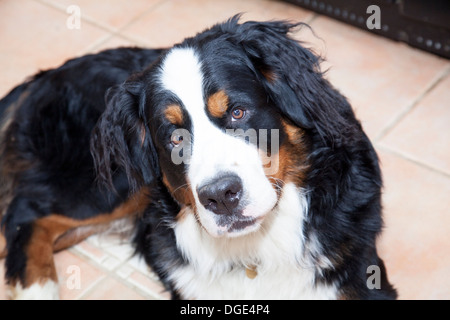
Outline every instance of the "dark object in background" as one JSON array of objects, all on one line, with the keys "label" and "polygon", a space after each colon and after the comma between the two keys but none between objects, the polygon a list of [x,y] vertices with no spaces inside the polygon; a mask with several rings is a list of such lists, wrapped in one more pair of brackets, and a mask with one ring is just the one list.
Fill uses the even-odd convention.
[{"label": "dark object in background", "polygon": [[[410,45],[446,58],[450,58],[450,0],[433,0],[429,1],[419,0],[304,0],[284,0],[316,12],[347,23],[362,29],[396,40],[405,42]],[[368,19],[372,16],[373,10],[368,12],[368,7],[373,5],[379,6],[380,12],[380,27],[371,29],[367,26]]]}]

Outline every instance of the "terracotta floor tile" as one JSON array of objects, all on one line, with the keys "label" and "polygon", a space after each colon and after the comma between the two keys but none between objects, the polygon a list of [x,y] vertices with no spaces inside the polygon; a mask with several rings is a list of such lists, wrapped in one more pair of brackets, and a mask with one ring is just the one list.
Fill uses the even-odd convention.
[{"label": "terracotta floor tile", "polygon": [[[379,138],[386,128],[393,127],[377,144],[382,163],[385,183],[384,199],[385,230],[379,240],[380,256],[385,260],[390,278],[403,299],[450,299],[450,205],[448,198],[450,191],[450,178],[438,171],[450,173],[448,124],[450,119],[449,109],[450,75],[438,84],[399,122],[394,122],[444,73],[450,62],[419,50],[362,31],[325,17],[319,16],[310,23],[321,40],[316,38],[305,28],[294,36],[309,42],[328,59],[323,68],[332,67],[327,74],[332,83],[350,99],[371,138]],[[0,5],[0,60],[0,96],[27,77],[39,70],[56,66],[77,55],[123,45],[169,46],[239,12],[245,12],[243,20],[289,19],[309,22],[315,15],[310,12],[280,1],[254,0],[213,1],[209,0],[137,0],[130,2],[111,0],[90,1],[86,0],[1,0]],[[62,299],[122,299],[169,298],[156,277],[140,258],[134,257],[125,262],[128,249],[112,246],[102,246],[88,241],[78,247],[56,254],[55,261],[58,272]],[[79,5],[83,18],[80,30],[69,30],[66,26],[68,15],[64,9],[70,4]],[[405,159],[405,157],[438,169],[433,171]],[[0,299],[6,298],[4,281],[0,281]],[[4,274],[4,260],[0,260],[0,273]]]},{"label": "terracotta floor tile", "polygon": [[107,259],[109,255],[105,252],[99,248],[93,245],[88,239],[80,243],[73,247],[73,250],[80,253],[85,256],[89,259],[99,264],[100,264]]},{"label": "terracotta floor tile", "polygon": [[128,287],[114,278],[108,277],[99,283],[87,294],[81,299],[86,300],[144,300],[145,298],[134,290]]},{"label": "terracotta floor tile", "polygon": [[404,153],[410,157],[445,172],[450,175],[450,74],[438,84],[432,91],[428,93],[408,115],[389,132],[387,136],[380,141],[380,144]]},{"label": "terracotta floor tile", "polygon": [[127,39],[123,38],[119,36],[114,36],[99,44],[92,48],[90,48],[89,53],[94,53],[102,51],[102,50],[111,49],[122,47],[132,47],[139,46],[138,44]]},{"label": "terracotta floor tile", "polygon": [[160,281],[156,281],[143,274],[139,272],[135,271],[127,278],[127,281],[140,289],[156,299],[170,299],[170,294],[166,291],[164,287]]},{"label": "terracotta floor tile", "polygon": [[81,258],[66,250],[55,254],[55,263],[58,275],[60,290],[60,298],[66,300],[78,299],[105,277],[106,275],[103,271],[95,267],[84,259]]},{"label": "terracotta floor tile", "polygon": [[123,262],[129,260],[133,256],[134,252],[134,248],[130,244],[131,239],[121,239],[118,237],[107,235],[98,235],[90,238],[88,241],[99,249],[118,259],[119,261]]},{"label": "terracotta floor tile", "polygon": [[77,30],[68,29],[66,25],[68,15],[55,9],[35,1],[13,0],[0,1],[0,59],[0,66],[2,73],[0,80],[0,96],[2,96],[20,82],[40,70],[58,66],[66,60],[79,54],[83,49],[105,37],[107,33],[88,24],[82,24],[81,29]]},{"label": "terracotta floor tile", "polygon": [[400,298],[407,299],[428,299],[433,298],[450,299],[450,278],[448,274],[450,270],[450,203],[448,199],[450,192],[450,179],[385,151],[379,151],[385,183],[385,187],[383,196],[385,229],[379,242],[380,255],[385,260],[390,279],[399,290]]},{"label": "terracotta floor tile", "polygon": [[206,28],[223,21],[240,12],[245,12],[242,20],[269,20],[278,18],[302,20],[306,20],[312,16],[311,12],[277,1],[251,0],[242,1],[238,0],[221,1],[199,0],[188,1],[180,0],[165,1],[155,9],[145,15],[129,27],[124,29],[123,33],[151,46],[170,46],[182,40],[186,37],[192,36]]},{"label": "terracotta floor tile", "polygon": [[69,6],[74,5],[78,6],[80,10],[82,18],[115,31],[126,25],[131,21],[164,0],[135,0],[131,3],[127,1],[119,0],[98,1],[84,0],[44,0],[47,2],[65,11]]},{"label": "terracotta floor tile", "polygon": [[446,60],[410,47],[406,45],[383,38],[326,17],[320,16],[311,23],[313,30],[320,39],[314,37],[306,27],[295,37],[310,42],[310,46],[317,52],[326,58],[327,62],[323,64],[323,70],[329,69],[328,76],[332,84],[348,97],[351,103],[369,136],[374,140],[388,124],[406,109],[424,90],[450,63]]}]

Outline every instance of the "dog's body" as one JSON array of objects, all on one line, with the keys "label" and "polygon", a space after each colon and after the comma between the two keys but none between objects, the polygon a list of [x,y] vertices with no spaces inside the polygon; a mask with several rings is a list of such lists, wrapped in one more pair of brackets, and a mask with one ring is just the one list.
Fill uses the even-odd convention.
[{"label": "dog's body", "polygon": [[[58,69],[42,72],[12,91],[0,103],[2,118],[0,150],[0,214],[4,216],[1,227],[7,241],[6,278],[13,290],[12,296],[16,298],[36,297],[41,298],[57,296],[57,277],[53,262],[52,251],[67,247],[94,232],[105,223],[134,214],[141,207],[145,208],[146,204],[127,201],[128,184],[125,174],[117,175],[115,182],[118,192],[109,194],[101,191],[94,182],[94,166],[89,149],[89,140],[92,129],[105,107],[104,96],[107,88],[124,81],[133,73],[142,70],[160,55],[159,50],[129,49],[111,50],[69,61]],[[39,286],[45,288],[44,292],[39,292]]]},{"label": "dog's body", "polygon": [[[279,22],[239,24],[236,16],[166,51],[130,49],[113,50],[75,60],[58,69],[39,75],[32,81],[17,88],[1,101],[3,112],[1,167],[4,179],[1,200],[5,210],[4,227],[7,243],[6,278],[17,291],[29,294],[56,281],[51,252],[64,247],[91,233],[92,227],[114,219],[136,217],[134,241],[137,250],[157,273],[174,298],[276,298],[341,298],[395,298],[395,291],[388,282],[382,260],[378,258],[375,242],[381,227],[381,177],[375,152],[347,102],[323,77],[318,68],[319,59],[286,35],[295,25]],[[367,283],[371,265],[377,268],[375,290]],[[83,77],[91,69],[105,75]],[[99,184],[94,183],[94,166]],[[89,139],[93,158],[88,152]]]}]

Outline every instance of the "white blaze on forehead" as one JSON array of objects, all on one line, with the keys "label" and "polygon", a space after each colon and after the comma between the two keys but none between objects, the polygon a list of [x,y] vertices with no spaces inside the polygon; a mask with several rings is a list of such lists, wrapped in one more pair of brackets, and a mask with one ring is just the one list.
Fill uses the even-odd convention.
[{"label": "white blaze on forehead", "polygon": [[187,109],[198,114],[204,114],[203,87],[203,78],[201,70],[201,65],[193,49],[189,48],[178,48],[172,50],[166,57],[162,66],[161,80],[164,88],[174,93],[183,103]]},{"label": "white blaze on forehead", "polygon": [[[175,94],[182,102],[192,121],[191,133],[193,140],[193,147],[192,154],[190,160],[188,177],[195,179],[190,181],[194,189],[203,177],[213,178],[214,171],[205,172],[208,167],[214,167],[219,159],[209,157],[205,159],[205,152],[212,151],[210,142],[213,138],[217,142],[216,147],[227,147],[222,143],[224,139],[228,139],[226,134],[214,125],[208,117],[205,108],[205,100],[203,96],[203,76],[199,59],[196,54],[194,49],[190,48],[177,48],[169,52],[163,62],[162,67],[161,80],[164,88]],[[203,171],[198,173],[197,165],[201,165]]]}]

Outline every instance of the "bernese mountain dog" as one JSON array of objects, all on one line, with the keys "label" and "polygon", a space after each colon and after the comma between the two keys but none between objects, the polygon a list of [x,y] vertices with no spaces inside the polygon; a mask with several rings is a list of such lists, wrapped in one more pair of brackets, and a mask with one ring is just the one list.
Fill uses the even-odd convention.
[{"label": "bernese mountain dog", "polygon": [[133,224],[134,232],[132,240],[137,252],[158,275],[173,298],[192,299],[386,299],[396,298],[396,291],[388,281],[385,268],[376,251],[376,239],[382,228],[381,201],[382,180],[377,155],[345,97],[330,85],[320,70],[321,59],[288,34],[304,24],[281,21],[240,23],[238,15],[168,49],[154,50],[134,48],[113,49],[71,60],[58,68],[40,73],[11,91],[0,103],[1,118],[0,167],[0,208],[5,245],[6,280],[13,298],[58,298],[58,288],[53,253],[80,241],[117,220],[126,220]]}]

